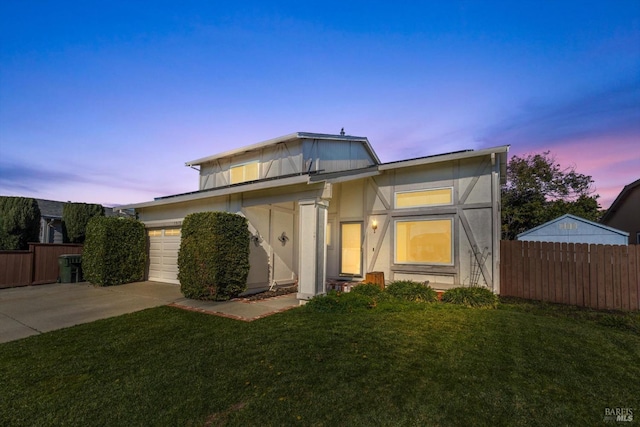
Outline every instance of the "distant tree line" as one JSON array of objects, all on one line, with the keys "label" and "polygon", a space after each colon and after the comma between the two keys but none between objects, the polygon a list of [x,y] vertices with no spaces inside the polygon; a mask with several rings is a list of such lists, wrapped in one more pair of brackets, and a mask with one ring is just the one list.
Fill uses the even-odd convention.
[{"label": "distant tree line", "polygon": [[[0,250],[21,250],[28,249],[28,244],[39,240],[41,213],[36,200],[32,198],[0,196]],[[65,243],[84,243],[87,225],[90,219],[95,216],[104,216],[104,207],[98,204],[74,203],[64,203],[63,208],[63,238]]]}]

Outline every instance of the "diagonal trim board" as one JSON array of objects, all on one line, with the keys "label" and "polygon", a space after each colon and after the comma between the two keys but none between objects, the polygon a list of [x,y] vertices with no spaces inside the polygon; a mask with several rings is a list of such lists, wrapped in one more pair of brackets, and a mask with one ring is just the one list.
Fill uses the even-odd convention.
[{"label": "diagonal trim board", "polygon": [[382,245],[382,242],[387,232],[390,222],[389,215],[386,215],[384,219],[384,223],[378,237],[373,255],[370,261],[368,271],[373,271],[376,262]]},{"label": "diagonal trim board", "polygon": [[458,202],[460,204],[464,204],[478,181],[481,175],[489,164],[489,162],[485,159],[483,159],[475,173],[470,183],[466,189],[464,193],[460,198]]},{"label": "diagonal trim board", "polygon": [[[459,217],[468,239],[472,247],[478,247],[477,243],[463,209],[459,209],[458,217]],[[484,263],[481,263],[481,259],[478,259],[477,254],[474,253],[477,262],[480,266],[483,277],[487,285],[492,285],[492,281],[490,281],[490,277],[489,272],[486,267]]]}]

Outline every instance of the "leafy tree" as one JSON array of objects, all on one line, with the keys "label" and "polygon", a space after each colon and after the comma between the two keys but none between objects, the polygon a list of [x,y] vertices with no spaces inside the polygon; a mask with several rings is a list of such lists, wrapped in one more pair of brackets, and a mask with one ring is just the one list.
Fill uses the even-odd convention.
[{"label": "leafy tree", "polygon": [[32,198],[0,196],[0,250],[21,250],[28,249],[28,242],[39,242],[40,221],[41,214],[36,200]]},{"label": "leafy tree", "polygon": [[529,155],[523,157],[513,156],[507,166],[507,182],[502,191],[502,231],[503,239],[513,240],[518,234],[565,214],[569,213],[593,221],[598,221],[602,213],[597,201],[600,195],[594,194],[592,177],[575,172],[575,167],[562,168],[548,150],[541,154]]},{"label": "leafy tree", "polygon": [[104,209],[102,205],[97,204],[75,203],[65,203],[63,206],[63,214],[62,218],[63,224],[63,237],[65,242],[76,243],[83,243],[85,239],[86,228],[90,219],[95,216],[104,216]]}]

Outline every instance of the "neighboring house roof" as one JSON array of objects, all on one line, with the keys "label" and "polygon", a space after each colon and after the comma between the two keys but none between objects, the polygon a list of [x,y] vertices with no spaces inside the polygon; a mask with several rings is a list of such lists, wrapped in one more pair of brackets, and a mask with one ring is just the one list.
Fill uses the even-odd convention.
[{"label": "neighboring house roof", "polygon": [[[41,216],[45,218],[50,218],[61,219],[63,215],[63,207],[66,202],[48,200],[40,199],[36,199],[36,201],[40,210]],[[118,212],[114,212],[114,208],[104,207],[105,216],[119,216]]]},{"label": "neighboring house roof", "polygon": [[635,188],[640,186],[640,178],[632,183],[625,186],[619,194],[606,212],[601,219],[600,222],[605,223],[614,215],[617,210],[621,207],[625,200]]},{"label": "neighboring house roof", "polygon": [[143,208],[202,199],[232,194],[240,192],[259,190],[297,184],[314,184],[322,182],[338,183],[378,175],[381,171],[414,166],[418,166],[481,156],[496,155],[500,156],[501,178],[506,180],[506,157],[509,149],[508,145],[478,150],[468,150],[396,161],[385,163],[381,163],[366,137],[298,132],[280,137],[192,161],[186,162],[186,166],[200,165],[215,160],[271,146],[279,143],[301,139],[317,139],[343,141],[361,141],[371,156],[377,163],[367,167],[327,173],[313,171],[263,179],[257,181],[245,182],[179,194],[159,197],[152,201],[120,206],[121,209]]},{"label": "neighboring house roof", "polygon": [[570,214],[565,214],[561,216],[538,226],[517,235],[517,239],[519,239],[560,222],[571,220],[576,222],[580,222],[597,228],[609,232],[623,236],[628,237],[629,233],[592,221]]},{"label": "neighboring house roof", "polygon": [[36,201],[40,210],[41,217],[52,218],[62,218],[63,208],[64,202],[47,200],[41,199],[36,199]]},{"label": "neighboring house roof", "polygon": [[186,166],[190,166],[199,165],[219,159],[251,151],[289,141],[304,139],[317,139],[343,141],[352,141],[361,142],[378,165],[380,161],[366,137],[362,137],[345,135],[337,135],[302,132],[295,132],[290,134],[251,145],[242,147],[191,161],[185,163]]}]

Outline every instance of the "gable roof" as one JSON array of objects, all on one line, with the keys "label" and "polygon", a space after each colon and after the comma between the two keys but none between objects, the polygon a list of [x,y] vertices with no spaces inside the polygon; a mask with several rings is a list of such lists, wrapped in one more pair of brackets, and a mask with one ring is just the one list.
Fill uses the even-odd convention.
[{"label": "gable roof", "polygon": [[624,201],[635,188],[640,186],[640,179],[639,179],[629,184],[624,187],[606,212],[601,219],[600,222],[604,223],[609,220],[612,215],[620,208]]},{"label": "gable roof", "polygon": [[247,146],[245,146],[235,149],[229,150],[225,152],[209,156],[186,162],[185,166],[193,166],[236,155],[275,145],[280,143],[297,140],[308,139],[315,139],[341,141],[352,141],[362,143],[367,151],[378,165],[381,162],[366,137],[314,133],[304,132],[296,132],[290,134],[268,140]]},{"label": "gable roof", "polygon": [[592,221],[570,214],[565,214],[563,215],[517,235],[517,239],[526,236],[535,232],[541,229],[562,221],[568,219],[579,222],[611,232],[617,234],[627,237],[629,236],[629,233]]}]

